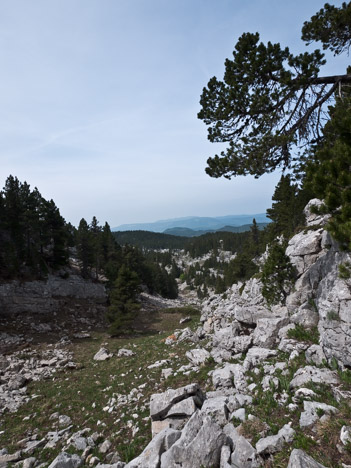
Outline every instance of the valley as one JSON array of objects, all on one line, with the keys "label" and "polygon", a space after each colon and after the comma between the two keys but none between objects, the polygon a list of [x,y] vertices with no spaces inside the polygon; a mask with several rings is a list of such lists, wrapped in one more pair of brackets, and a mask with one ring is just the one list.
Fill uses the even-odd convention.
[{"label": "valley", "polygon": [[[130,326],[131,330],[126,336],[112,337],[107,333],[103,322],[97,323],[87,317],[73,313],[59,326],[45,318],[46,328],[38,329],[38,323],[16,333],[17,324],[0,335],[3,348],[1,367],[0,461],[3,465],[44,466],[91,466],[120,468],[217,466],[290,468],[305,463],[312,467],[345,467],[351,463],[350,437],[351,417],[350,296],[351,280],[338,278],[337,265],[347,263],[349,257],[329,245],[323,226],[325,218],[314,215],[306,208],[307,225],[316,228],[300,232],[291,239],[287,250],[299,276],[285,303],[267,306],[259,276],[231,286],[218,295],[210,287],[207,297],[199,299],[192,279],[187,283],[182,275],[192,267],[200,274],[205,262],[214,256],[211,251],[194,258],[184,252],[174,250],[171,261],[184,267],[178,282],[179,296],[176,300],[141,292],[139,296],[141,307]],[[232,252],[219,249],[215,254],[224,262],[231,262]],[[310,283],[318,271],[326,283]],[[330,313],[332,306],[341,312],[338,318]],[[66,297],[66,311],[73,308]],[[314,306],[308,297],[314,297]]]}]

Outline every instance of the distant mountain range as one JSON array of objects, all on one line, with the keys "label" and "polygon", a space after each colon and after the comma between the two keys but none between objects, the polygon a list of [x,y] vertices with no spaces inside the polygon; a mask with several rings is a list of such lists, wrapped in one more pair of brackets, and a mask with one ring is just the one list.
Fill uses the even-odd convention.
[{"label": "distant mountain range", "polygon": [[[167,229],[162,234],[167,234],[175,236],[194,237],[200,236],[204,234],[216,232],[230,232],[235,233],[249,231],[252,224],[247,224],[239,226],[225,226],[219,229],[211,230],[195,230],[187,228],[179,227]],[[259,229],[264,229],[269,223],[257,223]]]},{"label": "distant mountain range", "polygon": [[[141,230],[161,233],[169,230],[176,228],[186,228],[194,231],[216,231],[224,229],[228,231],[228,227],[238,227],[246,225],[251,225],[254,217],[257,223],[268,223],[270,222],[265,213],[257,213],[259,214],[241,215],[232,215],[217,217],[190,217],[162,220],[150,223],[126,224],[121,225],[112,229],[112,231],[128,231]],[[171,233],[174,235],[187,235],[185,234],[179,234]],[[231,231],[235,233],[239,231]],[[188,233],[187,237],[190,237]]]}]

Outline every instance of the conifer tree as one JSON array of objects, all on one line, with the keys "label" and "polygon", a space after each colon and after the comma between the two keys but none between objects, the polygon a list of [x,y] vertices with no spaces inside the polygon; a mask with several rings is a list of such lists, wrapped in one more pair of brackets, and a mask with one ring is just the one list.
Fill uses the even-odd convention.
[{"label": "conifer tree", "polygon": [[116,335],[126,330],[132,323],[136,314],[140,308],[140,304],[136,303],[136,296],[139,290],[140,279],[136,273],[128,268],[126,265],[122,265],[120,269],[112,290],[110,294],[110,305],[107,317],[111,324],[109,330],[112,335]]},{"label": "conifer tree", "polygon": [[336,105],[330,108],[330,114],[331,118],[324,129],[324,138],[323,142],[317,149],[315,155],[315,162],[309,166],[307,178],[312,181],[313,188],[319,197],[324,200],[324,206],[322,210],[325,213],[330,213],[332,217],[328,224],[328,229],[332,235],[340,244],[343,249],[351,250],[351,89],[344,88],[342,96],[337,98]]},{"label": "conifer tree", "polygon": [[52,267],[64,266],[68,260],[68,250],[67,246],[69,237],[65,222],[53,200],[47,201],[43,200],[42,205],[42,212],[45,220],[42,227],[42,233],[44,240],[45,238],[44,244],[50,246],[50,254],[48,257],[48,261]]},{"label": "conifer tree", "polygon": [[95,216],[94,215],[92,221],[89,226],[89,230],[91,234],[91,240],[94,253],[93,255],[94,257],[93,264],[95,272],[95,277],[97,280],[101,265],[102,259],[101,232],[101,228]]},{"label": "conifer tree", "polygon": [[295,269],[290,262],[290,258],[285,255],[286,246],[276,242],[270,246],[268,257],[262,269],[262,273],[261,280],[263,284],[262,294],[269,305],[277,304],[281,301],[285,303],[286,298],[290,291],[296,277]]},{"label": "conifer tree", "polygon": [[260,232],[256,221],[254,217],[253,222],[253,223],[250,227],[249,239],[248,240],[250,253],[255,257],[255,256],[259,255],[260,251]]},{"label": "conifer tree", "polygon": [[[332,101],[336,92],[344,85],[351,83],[350,70],[340,70],[340,73],[332,76],[321,76],[320,71],[326,62],[324,55],[319,49],[295,55],[287,47],[283,47],[278,43],[261,43],[258,33],[244,33],[236,43],[232,59],[226,59],[224,76],[222,81],[213,76],[204,89],[200,99],[201,109],[198,115],[208,127],[208,139],[212,142],[223,142],[228,144],[227,149],[214,157],[208,159],[206,171],[211,177],[227,177],[250,174],[257,177],[280,168],[291,169],[299,164],[300,156],[295,146],[302,148],[314,141],[319,141],[324,126],[328,102]],[[303,25],[302,39],[308,43],[321,40],[325,46],[337,54],[347,51],[351,41],[350,17],[351,13],[351,1],[338,8],[327,4],[320,12]]]},{"label": "conifer tree", "polygon": [[85,219],[82,218],[79,225],[76,235],[77,256],[81,263],[81,270],[83,277],[88,278],[90,275],[90,269],[93,264],[94,260],[94,248],[93,241],[89,227]]}]

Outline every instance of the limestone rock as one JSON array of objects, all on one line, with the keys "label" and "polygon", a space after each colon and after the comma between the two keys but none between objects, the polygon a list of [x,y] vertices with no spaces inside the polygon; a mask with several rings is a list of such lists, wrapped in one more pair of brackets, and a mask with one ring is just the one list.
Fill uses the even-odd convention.
[{"label": "limestone rock", "polygon": [[97,361],[104,361],[111,358],[113,355],[114,354],[110,353],[108,349],[103,347],[95,354],[93,359]]},{"label": "limestone rock", "polygon": [[278,347],[279,350],[288,353],[297,353],[297,355],[301,352],[306,350],[309,346],[307,343],[303,342],[297,342],[296,340],[283,338],[280,343]]},{"label": "limestone rock", "polygon": [[287,468],[327,468],[324,466],[317,462],[311,457],[306,454],[303,450],[298,449],[294,449],[291,454],[289,459],[289,463]]},{"label": "limestone rock", "polygon": [[31,455],[39,448],[44,446],[46,441],[46,440],[44,437],[43,439],[37,440],[32,440],[27,442],[25,449],[23,449],[23,454],[30,455]]},{"label": "limestone rock", "polygon": [[238,440],[241,436],[239,434],[237,430],[232,423],[228,423],[223,427],[223,431],[226,435],[227,437],[227,441],[229,442],[232,449],[235,447]]},{"label": "limestone rock", "polygon": [[321,242],[322,228],[317,230],[303,231],[297,234],[290,239],[286,251],[286,255],[290,257],[292,263],[295,264],[295,257],[304,257],[307,255],[316,254],[321,251]]},{"label": "limestone rock", "polygon": [[232,353],[229,351],[225,349],[222,349],[218,347],[216,348],[212,348],[210,354],[213,358],[216,363],[222,364],[222,363],[230,360],[232,356]]},{"label": "limestone rock", "polygon": [[220,468],[231,468],[230,460],[231,456],[231,450],[230,446],[226,445],[223,445],[221,450],[220,463]]},{"label": "limestone rock", "polygon": [[326,357],[323,350],[321,346],[315,344],[315,345],[310,346],[305,352],[306,360],[308,363],[314,364],[319,366],[326,362]]},{"label": "limestone rock", "polygon": [[21,459],[22,457],[22,452],[20,451],[14,452],[16,453],[10,454],[6,453],[7,451],[6,449],[4,454],[0,452],[0,465],[5,465],[8,463],[15,462]]},{"label": "limestone rock", "polygon": [[285,443],[289,443],[293,441],[294,436],[295,432],[289,424],[285,424],[279,431],[277,435],[271,436],[266,437],[259,440],[256,445],[256,449],[258,454],[272,454],[278,451],[282,450]]},{"label": "limestone rock", "polygon": [[105,440],[99,447],[99,452],[103,454],[106,454],[110,449],[112,445],[110,441],[109,440]]},{"label": "limestone rock", "polygon": [[122,348],[118,350],[117,356],[120,357],[130,357],[135,355],[135,353],[128,349]]},{"label": "limestone rock", "polygon": [[226,387],[234,387],[234,371],[235,365],[233,364],[228,364],[223,367],[224,368],[217,369],[213,372],[212,377],[213,384],[215,388]]},{"label": "limestone rock", "polygon": [[125,468],[160,468],[160,458],[163,453],[171,448],[181,435],[181,432],[169,428],[165,429],[156,436],[151,441],[140,455],[125,466]]},{"label": "limestone rock", "polygon": [[243,364],[243,369],[246,371],[251,369],[270,357],[273,357],[277,355],[277,351],[264,348],[261,348],[256,346],[249,349]]},{"label": "limestone rock", "polygon": [[61,427],[65,427],[69,426],[72,422],[71,418],[69,416],[65,415],[59,415],[58,422],[59,426]]},{"label": "limestone rock", "polygon": [[255,325],[259,319],[272,317],[272,313],[265,306],[261,305],[257,305],[253,306],[248,306],[244,307],[238,306],[235,307],[235,319],[238,321],[248,325]]},{"label": "limestone rock", "polygon": [[322,403],[311,401],[304,401],[304,410],[301,414],[299,423],[301,428],[309,427],[316,423],[319,419],[317,411],[320,410],[327,414],[334,414],[338,412],[337,408],[333,407],[333,406]]},{"label": "limestone rock", "polygon": [[203,394],[198,384],[191,384],[184,387],[174,390],[170,389],[163,393],[159,394],[152,394],[150,401],[150,415],[153,420],[160,420],[166,417],[168,413],[172,406],[181,401],[192,396],[196,397],[196,401],[201,405],[204,398]]},{"label": "limestone rock", "polygon": [[169,428],[176,430],[181,430],[184,426],[188,419],[187,417],[179,418],[174,417],[172,418],[166,418],[162,420],[154,421],[151,422],[151,428],[152,436],[153,438],[162,431]]},{"label": "limestone rock", "polygon": [[197,366],[202,364],[206,362],[209,358],[210,357],[210,353],[206,350],[202,348],[197,348],[186,352],[186,356],[189,360],[192,363]]},{"label": "limestone rock", "polygon": [[24,460],[23,461],[22,468],[33,468],[35,465],[37,461],[38,460],[34,457],[30,457]]},{"label": "limestone rock", "polygon": [[241,420],[243,423],[246,419],[246,413],[245,408],[238,408],[238,409],[234,411],[231,415],[231,417],[237,419],[237,420]]},{"label": "limestone rock", "polygon": [[234,339],[238,334],[240,328],[238,324],[233,323],[229,326],[216,330],[213,336],[213,346],[224,349],[229,351],[233,349],[234,345]]},{"label": "limestone rock", "polygon": [[341,429],[340,435],[340,439],[343,444],[344,445],[348,445],[346,444],[351,443],[351,426],[343,426]]},{"label": "limestone rock", "polygon": [[321,369],[311,366],[306,366],[306,367],[298,369],[290,383],[290,387],[292,389],[304,386],[308,382],[318,383],[325,384],[339,384],[339,379],[337,373],[328,369]]},{"label": "limestone rock", "polygon": [[161,374],[162,378],[166,379],[171,376],[174,372],[172,368],[164,368],[166,369],[162,369]]},{"label": "limestone rock", "polygon": [[323,203],[322,201],[316,198],[310,200],[304,209],[304,213],[306,218],[306,225],[309,226],[319,225],[324,226],[329,218],[330,216],[331,215],[316,214],[312,212],[313,207],[317,208],[318,209],[322,207]]},{"label": "limestone rock", "polygon": [[224,396],[220,396],[218,397],[212,398],[205,400],[201,410],[201,412],[207,416],[211,417],[215,422],[222,426],[226,425],[228,422],[229,411],[227,406],[228,398]]},{"label": "limestone rock", "polygon": [[53,461],[49,466],[48,468],[76,468],[80,467],[83,463],[81,458],[77,455],[76,454],[72,455],[65,452],[61,452]]},{"label": "limestone rock", "polygon": [[173,446],[161,456],[161,468],[176,468],[180,466],[183,468],[193,468],[196,466],[202,466],[205,468],[210,468],[214,466],[218,466],[220,462],[221,450],[226,441],[226,437],[219,425],[206,416],[197,411],[188,422],[184,428],[181,436]]},{"label": "limestone rock", "polygon": [[241,335],[243,336],[238,336],[233,339],[233,352],[237,353],[241,353],[246,352],[251,345],[252,341],[252,336],[250,335]]},{"label": "limestone rock", "polygon": [[[66,307],[67,299],[73,297],[75,301],[79,300],[85,303],[86,309],[91,308],[98,304],[106,304],[107,298],[105,287],[100,283],[95,283],[90,280],[85,280],[81,276],[70,270],[70,277],[65,279],[57,275],[49,274],[46,281],[13,281],[0,284],[0,308],[3,315],[29,314],[38,315],[52,314],[61,310]],[[39,327],[38,332],[45,333],[48,331],[47,327]]]},{"label": "limestone rock", "polygon": [[190,397],[180,401],[172,406],[171,407],[166,416],[166,418],[188,418],[196,411],[197,407],[193,396]]},{"label": "limestone rock", "polygon": [[257,326],[254,331],[253,336],[253,344],[256,346],[266,348],[274,348],[277,340],[279,330],[285,326],[289,324],[289,318],[264,318],[257,321]]},{"label": "limestone rock", "polygon": [[152,369],[161,367],[165,365],[169,365],[171,362],[170,360],[166,359],[161,359],[163,360],[159,360],[152,364],[146,367],[149,369]]},{"label": "limestone rock", "polygon": [[181,331],[181,332],[177,339],[178,342],[187,341],[197,341],[197,338],[193,332],[189,327],[188,327]]},{"label": "limestone rock", "polygon": [[115,463],[109,464],[104,464],[98,463],[96,466],[96,468],[124,468],[126,467],[126,463],[120,461]]},{"label": "limestone rock", "polygon": [[236,442],[235,449],[231,457],[231,464],[236,467],[249,468],[259,468],[260,464],[257,459],[257,454],[255,450],[249,442],[241,435]]},{"label": "limestone rock", "polygon": [[298,308],[298,311],[290,316],[290,321],[294,324],[303,326],[305,328],[310,329],[318,325],[319,320],[319,316],[317,312],[311,308],[311,304],[304,304]]},{"label": "limestone rock", "polygon": [[295,397],[298,398],[302,399],[309,400],[312,398],[317,397],[317,395],[313,390],[306,388],[300,388],[295,391]]}]

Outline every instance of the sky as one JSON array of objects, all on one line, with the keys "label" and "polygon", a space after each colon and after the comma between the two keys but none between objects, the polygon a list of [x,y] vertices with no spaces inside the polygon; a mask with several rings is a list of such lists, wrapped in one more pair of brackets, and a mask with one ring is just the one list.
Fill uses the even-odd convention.
[{"label": "sky", "polygon": [[[210,178],[205,172],[206,160],[223,149],[223,145],[208,142],[206,125],[198,119],[200,93],[212,76],[223,77],[225,59],[231,57],[236,41],[243,32],[259,32],[263,41],[279,42],[296,53],[306,49],[300,38],[301,25],[321,8],[324,2],[315,0],[287,2],[277,0],[110,0],[0,0],[0,187],[4,186],[6,178],[11,174],[39,189],[44,198],[54,200],[64,218],[76,226],[83,216],[89,223],[94,215],[102,224],[106,221],[113,227],[126,223],[139,223],[186,216],[217,216],[265,212],[271,205],[271,198],[280,173],[269,174],[257,179],[250,177],[238,177],[231,180]],[[323,70],[325,74],[345,73],[347,58],[331,59]]]}]

